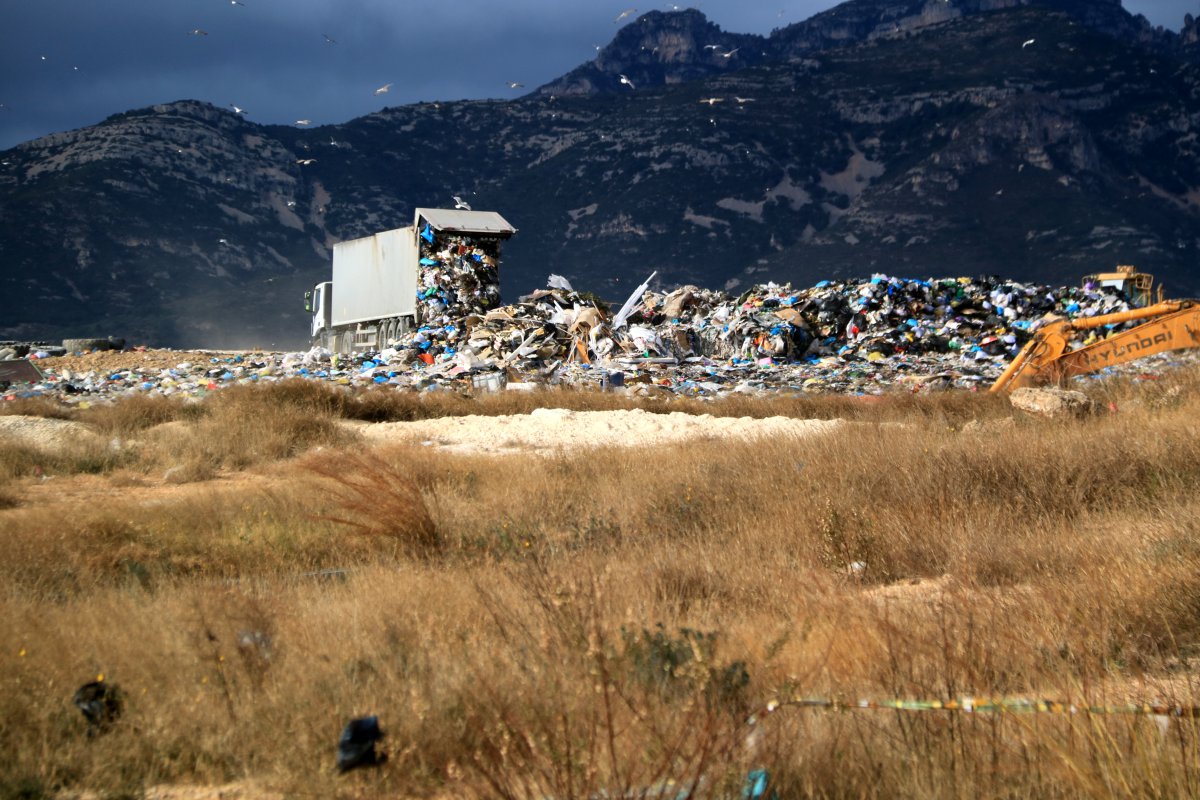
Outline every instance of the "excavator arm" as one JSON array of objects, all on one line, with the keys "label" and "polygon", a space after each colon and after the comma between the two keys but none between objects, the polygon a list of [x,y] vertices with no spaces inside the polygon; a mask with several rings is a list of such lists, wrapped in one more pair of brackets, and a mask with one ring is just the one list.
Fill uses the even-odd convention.
[{"label": "excavator arm", "polygon": [[[1062,382],[1072,377],[1169,350],[1200,347],[1200,308],[1192,300],[1162,302],[1151,306],[1113,314],[1051,322],[1038,330],[989,390],[993,392],[1008,391],[1024,386]],[[1143,323],[1091,344],[1072,349],[1071,342],[1081,331],[1143,319]]]}]

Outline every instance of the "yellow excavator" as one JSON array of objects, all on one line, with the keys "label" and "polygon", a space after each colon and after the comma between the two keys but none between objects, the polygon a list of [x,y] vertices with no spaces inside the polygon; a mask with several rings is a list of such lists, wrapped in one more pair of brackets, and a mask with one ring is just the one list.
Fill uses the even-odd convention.
[{"label": "yellow excavator", "polygon": [[[1200,347],[1200,306],[1193,300],[1162,301],[1162,287],[1157,292],[1157,303],[1112,314],[1052,321],[1040,328],[991,387],[990,392],[1007,392],[1021,387],[1063,382],[1072,377],[1170,350]],[[1128,281],[1127,293],[1135,303],[1152,299],[1153,278],[1130,267],[1118,267],[1118,272],[1087,276],[1084,281],[1125,288],[1121,283],[1109,283],[1105,281]],[[1089,344],[1072,348],[1073,341],[1081,333],[1108,325],[1115,325],[1137,320],[1144,322]]]}]

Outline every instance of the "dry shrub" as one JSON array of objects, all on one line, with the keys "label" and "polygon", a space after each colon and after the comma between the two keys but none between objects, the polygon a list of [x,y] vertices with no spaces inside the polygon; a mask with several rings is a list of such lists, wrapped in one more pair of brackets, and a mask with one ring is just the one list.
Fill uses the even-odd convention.
[{"label": "dry shrub", "polygon": [[55,461],[43,451],[30,445],[10,440],[0,440],[0,477],[7,479],[29,475],[39,475],[43,473],[48,465]]},{"label": "dry shrub", "polygon": [[610,577],[590,574],[558,575],[535,563],[509,574],[509,587],[478,587],[500,642],[485,657],[474,659],[476,699],[468,730],[468,769],[479,778],[479,796],[518,798],[551,796],[565,798],[737,795],[744,781],[743,761],[750,678],[745,663],[722,656],[716,634],[661,625],[617,626],[612,601],[620,593]]},{"label": "dry shrub", "polygon": [[15,508],[21,504],[20,494],[14,486],[0,483],[0,510]]},{"label": "dry shrub", "polygon": [[338,394],[335,388],[306,381],[296,380],[258,386],[234,387],[211,396],[204,404],[202,416],[193,424],[167,433],[159,443],[142,456],[147,462],[169,467],[181,466],[178,480],[184,480],[191,474],[205,480],[218,469],[242,469],[261,463],[290,458],[316,446],[331,446],[347,442],[352,438],[336,421],[334,414]]},{"label": "dry shrub", "polygon": [[0,415],[8,415],[31,416],[58,419],[76,419],[77,410],[51,397],[38,396],[38,397],[19,398],[14,400],[0,403]]},{"label": "dry shrub", "polygon": [[79,411],[77,418],[98,432],[107,436],[128,437],[154,426],[179,420],[195,419],[203,414],[203,409],[197,403],[189,403],[181,398],[143,395],[134,395],[109,404],[98,404]]},{"label": "dry shrub", "polygon": [[11,440],[0,440],[0,479],[11,479],[23,477],[46,479],[59,475],[104,473],[130,464],[136,459],[133,454],[111,446],[106,442],[90,438],[86,438],[50,448],[43,448]]},{"label": "dry shrub", "polygon": [[416,558],[428,559],[439,555],[444,547],[444,539],[429,510],[418,486],[411,476],[400,464],[392,464],[372,454],[338,452],[310,457],[303,465],[310,473],[322,479],[321,486],[334,507],[333,514],[323,515],[321,519],[350,527],[368,536],[392,541],[405,553]]},{"label": "dry shrub", "polygon": [[260,405],[270,408],[289,408],[323,417],[336,416],[342,414],[347,404],[347,392],[344,387],[320,381],[293,378],[289,379],[228,387],[215,396],[222,402],[241,408]]},{"label": "dry shrub", "polygon": [[310,486],[298,481],[278,488],[217,487],[181,487],[168,499],[111,498],[65,512],[62,506],[25,504],[6,512],[5,560],[0,561],[0,578],[14,590],[31,597],[54,598],[77,596],[113,585],[154,593],[188,579],[205,580],[288,575],[355,566],[388,557],[390,549],[364,537],[349,540],[336,536],[337,526],[314,519],[315,503]]}]

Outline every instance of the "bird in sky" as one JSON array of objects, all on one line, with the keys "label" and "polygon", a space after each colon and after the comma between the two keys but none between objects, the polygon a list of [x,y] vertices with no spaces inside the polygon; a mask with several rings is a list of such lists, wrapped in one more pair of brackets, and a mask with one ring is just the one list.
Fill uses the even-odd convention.
[{"label": "bird in sky", "polygon": [[455,203],[455,209],[472,210],[470,205],[459,196],[451,196]]},{"label": "bird in sky", "polygon": [[245,109],[239,107],[232,103],[230,103],[231,108],[232,107],[236,114],[244,114],[246,113]]},{"label": "bird in sky", "polygon": [[0,103],[0,110],[5,111],[11,111],[12,109],[4,103]]},{"label": "bird in sky", "polygon": [[745,98],[737,96],[734,96],[734,100],[740,105],[745,103],[754,102],[755,98]]},{"label": "bird in sky", "polygon": [[514,89],[523,88],[524,84],[514,81],[507,81],[507,84],[510,89]]},{"label": "bird in sky", "polygon": [[240,2],[240,0],[230,0],[231,5],[238,6],[243,6],[244,8],[244,3]]},{"label": "bird in sky", "polygon": [[222,238],[220,240],[219,238],[219,243],[223,245],[229,245],[228,239]]},{"label": "bird in sky", "polygon": [[627,85],[632,89],[636,89],[633,83],[628,77],[623,74],[619,75],[619,83]]},{"label": "bird in sky", "polygon": [[374,95],[380,95],[389,92],[390,88],[394,83],[388,83],[374,90]]},{"label": "bird in sky", "polygon": [[727,59],[733,56],[741,48],[733,48],[735,49],[722,53],[718,53],[719,56]]},{"label": "bird in sky", "polygon": [[1022,45],[1022,49],[1032,45],[1036,42],[1036,39],[1030,39],[1025,41]]},{"label": "bird in sky", "polygon": [[305,165],[309,165],[316,162],[318,160],[314,158],[306,158],[304,159],[297,159],[296,162],[298,164]]},{"label": "bird in sky", "polygon": [[719,97],[700,98],[699,102],[712,106],[718,102],[723,102],[724,98]]},{"label": "bird in sky", "polygon": [[614,23],[618,23],[625,18],[637,12],[637,8],[630,8],[623,11],[614,19]]},{"label": "bird in sky", "polygon": [[704,46],[704,49],[711,49],[715,50],[720,49],[721,45],[717,44],[709,44]]},{"label": "bird in sky", "polygon": [[324,41],[329,44],[337,44],[336,40],[326,34],[322,34]]},{"label": "bird in sky", "polygon": [[204,30],[199,28],[195,28],[188,32],[190,35],[197,36],[206,36],[209,34]]},{"label": "bird in sky", "polygon": [[311,120],[307,119],[299,119],[295,121],[295,125],[302,126],[306,126],[311,124]]},{"label": "bird in sky", "polygon": [[335,147],[340,147],[341,143],[337,142],[332,136],[329,142],[330,146]]}]

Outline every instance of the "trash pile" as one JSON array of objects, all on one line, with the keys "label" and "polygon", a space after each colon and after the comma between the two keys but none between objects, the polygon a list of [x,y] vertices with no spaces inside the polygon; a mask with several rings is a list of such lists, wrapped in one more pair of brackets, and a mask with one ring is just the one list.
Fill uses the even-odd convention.
[{"label": "trash pile", "polygon": [[[1047,318],[1089,316],[1128,310],[1130,300],[1113,287],[1052,287],[987,277],[922,280],[879,275],[859,281],[824,281],[803,290],[769,282],[737,296],[687,285],[664,293],[641,285],[617,313],[590,294],[575,291],[565,279],[552,275],[547,287],[508,305],[499,305],[495,254],[486,242],[426,230],[421,233],[420,327],[401,336],[383,351],[340,356],[323,349],[283,354],[211,354],[165,367],[75,370],[56,367],[51,359],[35,361],[43,371],[43,381],[12,384],[3,398],[55,393],[70,402],[135,393],[202,395],[228,385],[301,377],[352,386],[385,385],[425,391],[512,388],[560,384],[608,388],[623,387],[641,394],[712,396],[730,392],[784,391],[877,394],[892,390],[918,391],[949,387],[972,388],[989,385],[1028,338]],[[1185,361],[1188,356],[1177,353],[1157,357]]]},{"label": "trash pile", "polygon": [[420,233],[418,292],[421,319],[429,325],[439,324],[446,325],[469,314],[484,311],[499,305],[500,287],[497,266],[499,254],[497,241],[475,237],[434,232],[427,222]]}]

